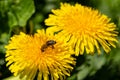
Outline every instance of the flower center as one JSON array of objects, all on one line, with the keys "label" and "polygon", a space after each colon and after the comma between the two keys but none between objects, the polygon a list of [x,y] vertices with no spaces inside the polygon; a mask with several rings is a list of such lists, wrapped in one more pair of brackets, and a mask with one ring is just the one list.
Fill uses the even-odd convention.
[{"label": "flower center", "polygon": [[52,47],[50,48],[54,49],[54,44],[56,44],[56,41],[52,40],[48,40],[45,44],[42,45],[41,50],[43,52],[47,49],[45,48]]}]

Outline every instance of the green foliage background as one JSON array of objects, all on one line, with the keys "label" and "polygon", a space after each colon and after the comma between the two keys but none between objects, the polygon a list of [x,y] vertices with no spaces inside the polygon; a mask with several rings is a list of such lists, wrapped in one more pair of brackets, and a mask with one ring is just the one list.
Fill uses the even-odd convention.
[{"label": "green foliage background", "polygon": [[[117,25],[117,29],[119,33],[120,31],[120,0],[0,0],[0,80],[19,80],[18,76],[14,78],[8,69],[9,68],[5,66],[6,62],[5,61],[5,53],[4,44],[5,46],[8,42],[9,38],[15,34],[19,34],[20,31],[22,31],[28,34],[33,34],[35,33],[37,29],[45,28],[46,30],[47,26],[45,26],[44,21],[47,17],[48,19],[48,14],[51,13],[51,9],[55,8],[59,8],[60,2],[67,2],[72,4],[77,3],[79,3],[83,5],[93,7],[91,8],[98,9],[101,13],[105,14],[112,19],[112,21]],[[112,49],[110,53],[108,54],[106,54],[103,50],[101,55],[97,55],[97,53],[94,54],[96,55],[87,55],[85,54],[75,58],[77,58],[77,63],[74,69],[71,73],[71,76],[66,79],[69,80],[120,80],[120,35],[118,34],[119,43],[117,44],[117,48],[110,48]]]}]

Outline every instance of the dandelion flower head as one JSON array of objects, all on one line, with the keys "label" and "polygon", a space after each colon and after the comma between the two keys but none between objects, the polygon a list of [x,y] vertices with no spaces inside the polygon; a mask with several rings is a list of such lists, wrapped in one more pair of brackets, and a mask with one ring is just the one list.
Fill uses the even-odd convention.
[{"label": "dandelion flower head", "polygon": [[61,3],[61,5],[60,9],[53,9],[52,12],[54,14],[50,14],[48,19],[45,20],[45,24],[48,26],[51,26],[51,30],[54,31],[56,31],[63,30],[59,33],[62,37],[64,34],[64,38],[67,38],[69,43],[73,46],[72,47],[76,53],[77,56],[79,53],[82,54],[86,51],[87,54],[93,54],[97,49],[97,51],[100,55],[101,51],[100,47],[101,45],[107,54],[111,49],[110,46],[116,47],[115,44],[117,42],[116,35],[117,37],[116,25],[114,23],[110,22],[111,19],[106,16],[107,15],[102,14],[97,10],[95,10],[89,7],[83,6],[79,4],[78,3],[74,5],[70,5],[69,3]]},{"label": "dandelion flower head", "polygon": [[[26,78],[26,80],[34,80],[34,78],[37,78],[37,80],[59,80],[64,80],[66,76],[70,76],[70,72],[75,64],[75,58],[71,57],[71,54],[72,52],[69,47],[65,42],[61,41],[61,39],[57,37],[56,37],[52,34],[44,30],[37,30],[39,31],[35,34],[30,36],[22,32],[21,31],[20,35],[14,35],[9,42],[9,44],[5,46],[6,50],[6,56],[7,66],[9,66],[9,70],[16,76],[16,75],[20,75],[20,78]],[[54,45],[46,45],[46,42],[50,40],[54,42],[55,41]]]}]

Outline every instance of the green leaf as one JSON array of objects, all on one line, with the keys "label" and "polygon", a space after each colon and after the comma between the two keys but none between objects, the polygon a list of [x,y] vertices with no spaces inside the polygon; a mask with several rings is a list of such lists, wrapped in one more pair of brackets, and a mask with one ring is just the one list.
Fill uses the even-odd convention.
[{"label": "green leaf", "polygon": [[93,56],[91,55],[86,55],[86,60],[82,65],[77,68],[78,71],[77,76],[77,80],[82,80],[86,78],[87,76],[91,76],[95,74],[99,69],[101,69],[102,66],[106,63],[106,59],[104,55],[100,55],[98,56],[96,52]]},{"label": "green leaf", "polygon": [[8,41],[9,35],[6,33],[2,33],[0,36],[0,53],[5,53],[5,48],[4,47]]},{"label": "green leaf", "polygon": [[32,15],[35,11],[34,3],[33,0],[18,0],[18,2],[14,2],[14,4],[11,4],[10,7],[8,14],[9,24],[10,28],[11,28],[17,25],[24,27],[25,26],[27,21]]},{"label": "green leaf", "polygon": [[9,20],[8,22],[10,27],[11,28],[19,24],[18,23],[18,22],[16,18],[12,12],[8,12],[8,16]]},{"label": "green leaf", "polygon": [[5,12],[8,10],[8,1],[6,0],[0,0],[0,12],[2,17],[5,16]]},{"label": "green leaf", "polygon": [[19,76],[20,75],[16,76],[11,76],[7,78],[3,79],[4,80],[26,80],[26,78],[24,78],[20,79]]},{"label": "green leaf", "polygon": [[118,39],[118,43],[116,48],[113,49],[109,55],[110,56],[107,56],[108,61],[111,62],[110,65],[110,67],[114,67],[119,66],[119,70],[120,68],[120,36]]},{"label": "green leaf", "polygon": [[67,80],[76,80],[77,75],[75,74],[67,78]]},{"label": "green leaf", "polygon": [[90,73],[91,67],[85,66],[87,65],[83,65],[79,67],[81,68],[80,69],[78,73],[77,74],[77,80],[82,80]]},{"label": "green leaf", "polygon": [[99,4],[101,5],[97,6],[100,11],[105,14],[112,18],[120,17],[120,9],[119,11],[120,5],[120,0],[98,0],[101,2]]},{"label": "green leaf", "polygon": [[94,54],[94,56],[88,55],[90,56],[85,57],[87,58],[87,61],[91,68],[91,71],[89,72],[90,76],[94,75],[97,71],[97,70],[101,69],[102,66],[106,63],[106,59],[104,55],[105,54],[101,55],[103,54],[99,55],[96,54],[98,53]]}]

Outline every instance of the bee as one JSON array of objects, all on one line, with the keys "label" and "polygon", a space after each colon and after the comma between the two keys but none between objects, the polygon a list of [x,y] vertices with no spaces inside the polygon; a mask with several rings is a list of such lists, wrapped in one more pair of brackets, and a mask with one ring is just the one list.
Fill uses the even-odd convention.
[{"label": "bee", "polygon": [[56,41],[52,40],[48,40],[45,44],[42,45],[41,50],[42,52],[46,51],[44,50],[50,46],[51,46],[53,50],[54,48],[54,44],[56,44]]}]

